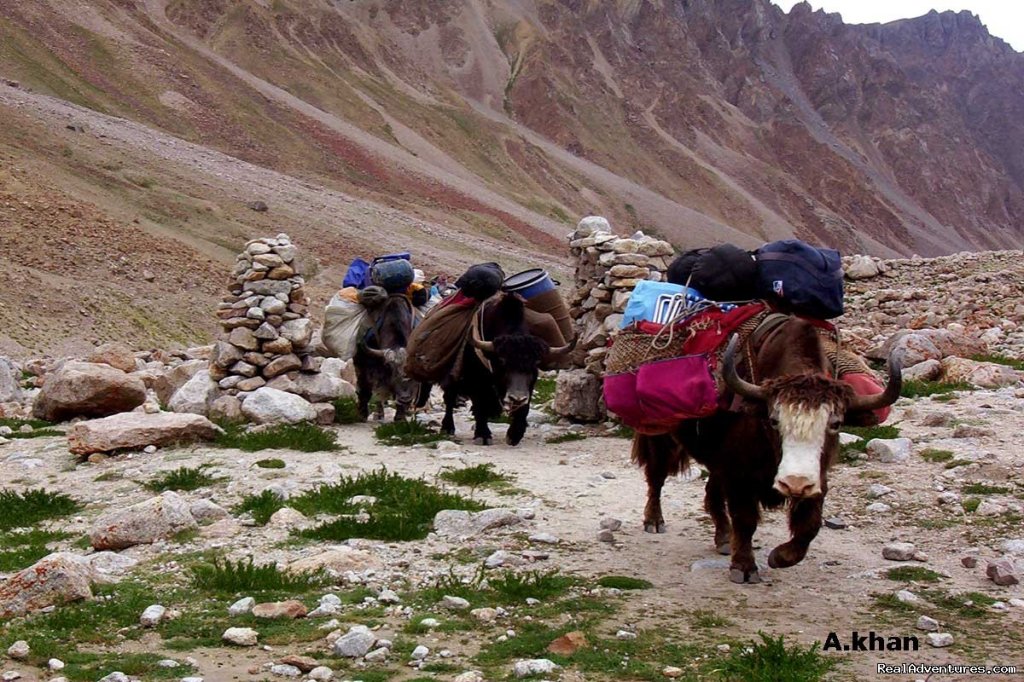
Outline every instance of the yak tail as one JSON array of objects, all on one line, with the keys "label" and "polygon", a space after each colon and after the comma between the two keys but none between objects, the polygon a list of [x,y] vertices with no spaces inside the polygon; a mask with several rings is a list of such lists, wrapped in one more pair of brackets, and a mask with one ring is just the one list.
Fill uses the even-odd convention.
[{"label": "yak tail", "polygon": [[671,434],[655,435],[644,435],[637,433],[633,437],[632,456],[633,461],[639,468],[657,470],[667,475],[677,475],[689,468],[689,457],[683,448]]}]

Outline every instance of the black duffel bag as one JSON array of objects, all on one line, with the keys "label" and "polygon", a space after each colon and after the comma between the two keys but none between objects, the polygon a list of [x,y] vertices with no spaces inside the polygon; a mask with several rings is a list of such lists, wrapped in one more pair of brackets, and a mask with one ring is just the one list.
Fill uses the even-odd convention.
[{"label": "black duffel bag", "polygon": [[692,250],[683,253],[670,264],[667,274],[668,282],[693,288],[706,298],[715,301],[745,301],[757,298],[757,263],[749,252],[731,244],[724,244],[713,247]]},{"label": "black duffel bag", "polygon": [[455,282],[455,286],[467,296],[479,301],[484,301],[497,293],[505,280],[505,273],[497,263],[491,262],[472,266]]}]

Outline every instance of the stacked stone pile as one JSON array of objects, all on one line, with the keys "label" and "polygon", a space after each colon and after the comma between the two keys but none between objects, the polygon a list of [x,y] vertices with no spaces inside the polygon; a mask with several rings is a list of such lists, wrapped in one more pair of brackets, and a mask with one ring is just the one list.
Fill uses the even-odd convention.
[{"label": "stacked stone pile", "polygon": [[617,331],[630,296],[637,283],[643,280],[662,281],[674,254],[673,247],[668,242],[651,237],[639,232],[628,238],[622,238],[614,234],[608,221],[602,217],[590,216],[581,220],[570,241],[571,254],[576,261],[575,280],[575,292],[570,302],[570,312],[575,322],[582,362],[589,372],[598,376],[603,375],[603,363],[608,340]]},{"label": "stacked stone pile", "polygon": [[304,278],[296,268],[296,248],[285,233],[275,237],[251,240],[237,259],[228,293],[219,304],[217,314],[224,331],[223,337],[215,345],[210,361],[210,376],[225,394],[243,397],[269,384],[279,389],[291,381],[290,373],[319,373],[321,360],[313,355],[312,338],[314,325],[308,316],[309,300],[304,288]]}]

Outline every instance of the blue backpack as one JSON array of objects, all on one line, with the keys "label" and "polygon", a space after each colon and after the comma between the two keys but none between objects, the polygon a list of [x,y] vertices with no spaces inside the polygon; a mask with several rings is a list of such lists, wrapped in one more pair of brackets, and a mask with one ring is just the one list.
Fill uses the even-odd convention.
[{"label": "blue backpack", "polygon": [[370,277],[370,264],[363,259],[358,257],[351,262],[346,272],[342,286],[343,288],[354,287],[360,290],[371,284]]},{"label": "blue backpack", "polygon": [[758,293],[760,297],[778,302],[791,312],[817,319],[829,319],[841,316],[844,310],[843,271],[839,252],[833,249],[815,247],[794,238],[768,243],[756,251]]}]

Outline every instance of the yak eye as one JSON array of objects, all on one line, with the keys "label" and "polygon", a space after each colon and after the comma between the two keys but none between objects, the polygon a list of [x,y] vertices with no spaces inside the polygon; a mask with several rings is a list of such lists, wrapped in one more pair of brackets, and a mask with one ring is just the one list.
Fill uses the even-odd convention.
[{"label": "yak eye", "polygon": [[778,417],[774,416],[770,417],[770,424],[772,429],[777,430],[779,429],[780,423]]},{"label": "yak eye", "polygon": [[838,433],[841,428],[842,424],[842,418],[834,417],[829,420],[828,427],[829,432],[834,433]]}]

